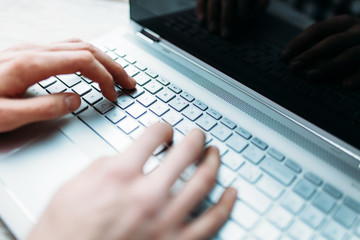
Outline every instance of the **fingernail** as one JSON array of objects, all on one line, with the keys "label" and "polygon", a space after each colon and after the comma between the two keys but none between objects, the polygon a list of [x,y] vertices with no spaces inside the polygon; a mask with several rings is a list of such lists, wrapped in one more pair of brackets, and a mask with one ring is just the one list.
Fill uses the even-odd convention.
[{"label": "fingernail", "polygon": [[292,49],[285,48],[281,53],[281,57],[283,60],[287,60],[291,58],[293,54],[291,50]]},{"label": "fingernail", "polygon": [[78,97],[73,95],[69,95],[71,96],[66,96],[65,99],[65,103],[69,112],[72,112],[76,110],[79,106],[79,104]]},{"label": "fingernail", "polygon": [[290,66],[291,70],[295,72],[300,72],[298,71],[302,70],[303,66],[303,62],[301,60],[297,60],[292,62],[291,61]]},{"label": "fingernail", "polygon": [[307,74],[307,78],[311,80],[316,80],[320,79],[323,75],[323,72],[322,71],[318,69],[316,69],[309,71]]},{"label": "fingernail", "polygon": [[228,192],[229,190],[229,194],[233,195],[234,198],[237,198],[237,190],[235,188],[231,187],[227,188],[229,189]]}]

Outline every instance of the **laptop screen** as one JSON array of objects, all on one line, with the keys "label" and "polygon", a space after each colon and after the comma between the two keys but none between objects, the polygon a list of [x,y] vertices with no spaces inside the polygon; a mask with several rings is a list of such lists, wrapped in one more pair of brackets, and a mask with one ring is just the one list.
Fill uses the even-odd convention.
[{"label": "laptop screen", "polygon": [[[360,149],[360,90],[345,90],[337,83],[316,83],[306,80],[304,76],[291,74],[288,65],[279,59],[280,53],[284,45],[301,31],[301,30],[269,14],[264,14],[256,23],[244,30],[239,30],[233,38],[226,40],[216,34],[209,32],[206,24],[199,22],[196,16],[196,0],[130,0],[130,15],[132,20],[156,33],[168,41],[231,77],[289,110],[348,143]],[[247,25],[243,21],[234,25]]]}]

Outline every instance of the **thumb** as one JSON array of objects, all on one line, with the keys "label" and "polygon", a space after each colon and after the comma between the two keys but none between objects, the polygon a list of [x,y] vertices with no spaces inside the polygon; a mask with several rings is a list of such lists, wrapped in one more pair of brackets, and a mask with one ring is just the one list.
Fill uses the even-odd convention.
[{"label": "thumb", "polygon": [[80,98],[77,94],[69,93],[59,93],[61,94],[56,94],[26,99],[0,99],[0,132],[4,132],[12,130],[29,123],[48,120],[60,117],[67,114],[72,112],[80,106],[81,102]]}]

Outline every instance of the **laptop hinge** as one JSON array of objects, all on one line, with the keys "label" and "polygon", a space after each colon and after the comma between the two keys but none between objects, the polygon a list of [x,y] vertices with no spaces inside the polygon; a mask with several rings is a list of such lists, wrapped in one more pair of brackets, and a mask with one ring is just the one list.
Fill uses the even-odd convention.
[{"label": "laptop hinge", "polygon": [[160,36],[157,34],[148,29],[144,28],[139,32],[136,34],[138,35],[145,40],[151,43],[160,42]]}]

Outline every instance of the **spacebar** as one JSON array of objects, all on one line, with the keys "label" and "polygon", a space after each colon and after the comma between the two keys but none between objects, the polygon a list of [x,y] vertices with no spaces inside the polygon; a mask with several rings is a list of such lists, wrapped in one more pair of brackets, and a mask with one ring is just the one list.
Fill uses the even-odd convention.
[{"label": "spacebar", "polygon": [[85,111],[78,116],[80,120],[84,122],[88,126],[115,149],[120,152],[126,149],[132,142],[131,138],[126,135],[120,131],[117,127],[104,118],[92,108]]}]

